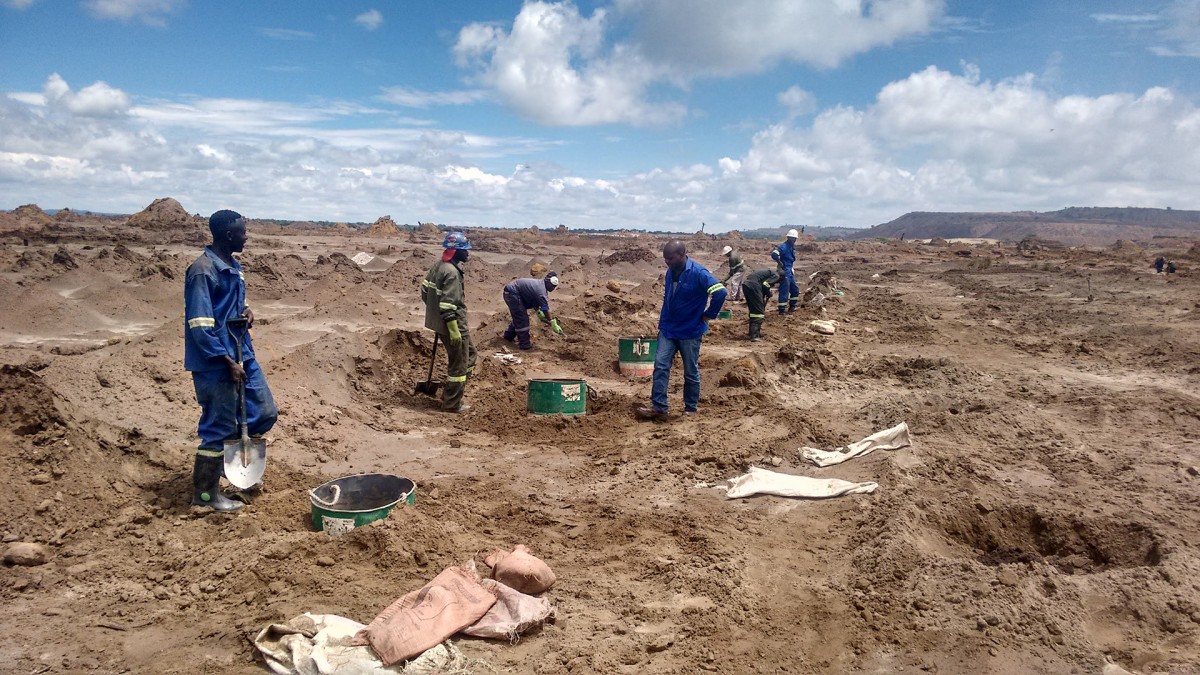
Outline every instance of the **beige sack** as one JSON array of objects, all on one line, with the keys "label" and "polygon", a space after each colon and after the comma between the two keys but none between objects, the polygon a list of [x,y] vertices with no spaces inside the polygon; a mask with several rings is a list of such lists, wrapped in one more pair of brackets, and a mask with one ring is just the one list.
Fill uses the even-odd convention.
[{"label": "beige sack", "polygon": [[459,631],[477,622],[496,603],[496,592],[483,587],[475,571],[451,566],[439,574],[423,588],[406,594],[387,608],[356,636],[358,640],[367,642],[385,665],[391,665],[418,655]]},{"label": "beige sack", "polygon": [[474,637],[494,639],[505,639],[514,643],[521,634],[554,616],[555,612],[548,599],[535,597],[521,593],[501,583],[491,580],[484,580],[482,585],[497,592],[498,600],[478,622],[461,632]]},{"label": "beige sack", "polygon": [[556,577],[547,564],[531,554],[525,545],[518,544],[511,553],[500,550],[494,551],[485,557],[485,562],[493,568],[492,578],[522,593],[533,594],[540,593],[548,589],[554,584]]}]

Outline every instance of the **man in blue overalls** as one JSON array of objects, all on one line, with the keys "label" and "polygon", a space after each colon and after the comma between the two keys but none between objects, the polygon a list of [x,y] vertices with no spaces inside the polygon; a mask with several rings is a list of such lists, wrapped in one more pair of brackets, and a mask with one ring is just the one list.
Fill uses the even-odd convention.
[{"label": "man in blue overalls", "polygon": [[635,415],[645,419],[666,419],[668,412],[668,389],[670,373],[675,354],[680,353],[684,372],[683,402],[685,414],[697,414],[700,392],[699,353],[703,337],[708,331],[708,321],[716,318],[727,295],[725,287],[704,267],[688,257],[682,241],[672,240],[663,247],[663,257],[668,270],[665,276],[664,300],[660,313],[659,330],[652,385],[651,406],[635,408]]},{"label": "man in blue overalls", "polygon": [[[277,418],[277,410],[263,373],[255,358],[249,331],[254,317],[245,300],[245,283],[242,267],[232,254],[242,252],[247,239],[246,222],[239,213],[221,209],[208,219],[213,241],[187,270],[185,285],[185,368],[192,373],[197,400],[202,409],[198,429],[200,443],[196,452],[193,476],[193,505],[211,507],[220,512],[238,511],[244,504],[225,497],[218,488],[224,465],[224,441],[239,438],[238,403],[239,387],[245,382],[247,427],[250,435],[259,437],[271,429]],[[235,342],[227,324],[238,317],[246,320],[244,327],[232,329],[241,331],[243,365],[237,363]]]},{"label": "man in blue overalls", "polygon": [[790,229],[787,233],[785,242],[772,251],[771,257],[777,264],[777,271],[780,277],[778,295],[778,312],[781,316],[795,311],[800,295],[799,288],[795,281],[793,267],[796,259],[795,246],[799,233],[794,229]]}]

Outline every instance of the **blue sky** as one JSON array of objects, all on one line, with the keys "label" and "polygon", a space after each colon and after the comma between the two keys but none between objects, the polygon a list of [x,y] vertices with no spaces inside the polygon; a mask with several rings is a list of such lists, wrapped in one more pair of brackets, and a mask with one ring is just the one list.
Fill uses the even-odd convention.
[{"label": "blue sky", "polygon": [[706,221],[710,231],[796,224],[867,227],[915,210],[1052,210],[1068,206],[1200,207],[1200,0],[1049,2],[918,0],[613,0],[606,2],[370,2],[143,0],[0,0],[0,209],[24,205],[133,213],[159,197],[175,197],[192,213],[231,207],[252,217],[370,222],[386,213],[402,223],[433,221],[457,226],[636,227],[693,231]]}]

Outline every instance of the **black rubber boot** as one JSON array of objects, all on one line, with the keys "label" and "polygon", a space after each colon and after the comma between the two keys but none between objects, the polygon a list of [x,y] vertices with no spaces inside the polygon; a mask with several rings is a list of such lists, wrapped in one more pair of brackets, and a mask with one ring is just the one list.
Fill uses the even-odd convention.
[{"label": "black rubber boot", "polygon": [[798,300],[792,299],[789,303],[788,312],[789,314],[794,312],[796,309]]},{"label": "black rubber boot", "polygon": [[193,483],[194,491],[191,505],[210,507],[219,512],[234,512],[243,508],[243,503],[229,499],[220,492],[219,485],[223,467],[223,459],[219,457],[209,457],[196,455],[193,474]]},{"label": "black rubber boot", "polygon": [[753,342],[758,342],[762,340],[761,334],[762,320],[752,320],[750,323],[750,340]]}]

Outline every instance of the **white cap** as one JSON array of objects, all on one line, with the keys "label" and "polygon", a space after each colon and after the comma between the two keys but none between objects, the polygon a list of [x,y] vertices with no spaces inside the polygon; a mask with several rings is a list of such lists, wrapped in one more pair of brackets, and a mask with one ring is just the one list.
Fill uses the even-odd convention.
[{"label": "white cap", "polygon": [[732,247],[730,246],[725,246],[722,251],[722,255],[727,255],[731,253],[732,251]]},{"label": "white cap", "polygon": [[798,234],[799,234],[797,230],[793,228],[788,231],[786,235],[787,238],[798,238]]}]

